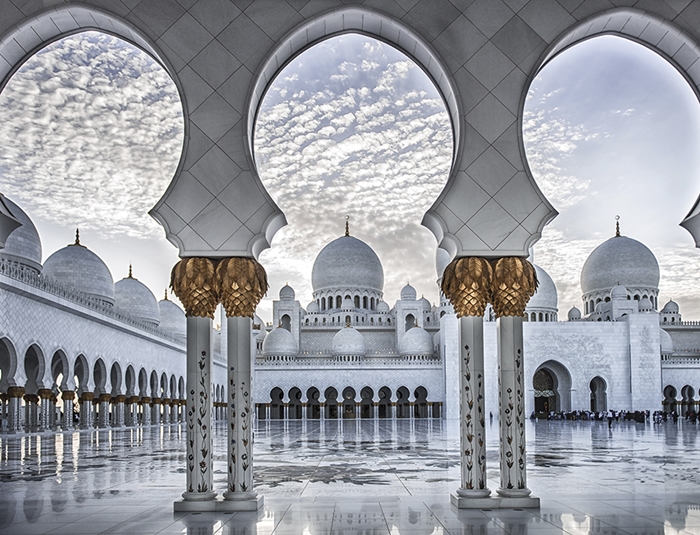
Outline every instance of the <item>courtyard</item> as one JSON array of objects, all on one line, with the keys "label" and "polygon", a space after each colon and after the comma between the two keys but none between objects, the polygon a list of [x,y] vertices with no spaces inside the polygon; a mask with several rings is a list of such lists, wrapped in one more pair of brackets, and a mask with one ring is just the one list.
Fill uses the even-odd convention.
[{"label": "courtyard", "polygon": [[[610,431],[604,421],[528,421],[528,484],[542,503],[541,510],[457,510],[450,505],[449,494],[459,486],[458,420],[396,420],[290,421],[258,422],[255,432],[255,481],[257,491],[265,497],[264,507],[257,513],[172,513],[172,503],[185,489],[185,427],[169,426],[6,436],[0,437],[0,534],[176,534],[291,534],[296,533],[427,534],[460,533],[575,534],[700,534],[700,466],[696,457],[698,427],[686,423],[642,424],[616,422]],[[215,443],[215,486],[220,492],[226,487],[225,426],[217,423]],[[489,486],[494,492],[498,485],[498,422],[487,423]]]}]

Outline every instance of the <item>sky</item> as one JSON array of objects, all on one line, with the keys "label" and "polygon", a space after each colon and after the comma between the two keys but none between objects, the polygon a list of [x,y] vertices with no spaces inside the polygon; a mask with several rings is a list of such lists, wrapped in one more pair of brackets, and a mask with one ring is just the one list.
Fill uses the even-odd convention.
[{"label": "sky", "polygon": [[[386,301],[392,304],[407,281],[432,302],[437,301],[434,236],[419,222],[447,181],[452,153],[452,135],[449,119],[437,90],[419,67],[392,47],[361,35],[347,35],[328,40],[297,57],[277,76],[262,103],[255,130],[255,156],[262,181],[286,215],[289,225],[280,230],[260,257],[272,285],[258,312],[267,321],[271,316],[271,301],[288,281],[304,307],[312,299],[310,277],[313,260],[323,246],[343,233],[346,214],[350,216],[351,234],[373,246],[384,266]],[[594,247],[614,234],[615,215],[619,215],[623,234],[642,241],[654,252],[661,266],[660,304],[671,298],[679,302],[684,319],[700,319],[700,288],[695,282],[700,260],[690,235],[678,225],[700,194],[700,105],[684,79],[665,60],[639,45],[614,37],[599,37],[571,48],[546,65],[529,89],[523,125],[528,162],[537,182],[560,214],[545,230],[535,249],[535,262],[549,272],[558,287],[560,319],[572,305],[581,306],[579,272]],[[0,95],[0,190],[30,214],[42,237],[44,257],[73,241],[76,226],[81,228],[81,241],[102,257],[118,281],[134,263],[134,274],[161,298],[178,253],[147,213],[168,185],[180,158],[183,136],[182,111],[175,86],[164,71],[145,53],[111,36],[90,32],[59,40],[34,56],[16,73]]]}]

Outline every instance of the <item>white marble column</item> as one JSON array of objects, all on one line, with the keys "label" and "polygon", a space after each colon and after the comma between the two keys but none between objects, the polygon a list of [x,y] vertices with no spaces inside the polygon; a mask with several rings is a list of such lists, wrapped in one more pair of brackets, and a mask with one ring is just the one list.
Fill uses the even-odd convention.
[{"label": "white marble column", "polygon": [[109,412],[109,407],[111,398],[111,394],[100,394],[98,399],[99,399],[98,426],[100,428],[105,428],[109,427],[110,423]]},{"label": "white marble column", "polygon": [[21,400],[24,395],[25,389],[22,387],[13,386],[8,388],[7,395],[8,393],[8,432],[12,434],[17,433],[21,428]]},{"label": "white marble column", "polygon": [[458,498],[485,498],[492,492],[487,488],[484,383],[483,316],[462,316],[460,320],[460,390],[461,394],[460,405],[461,482],[460,488],[456,491]]},{"label": "white marble column", "polygon": [[69,430],[73,428],[74,404],[75,392],[71,390],[62,391],[63,408],[63,421],[61,422],[61,426],[63,430]]},{"label": "white marble column", "polygon": [[151,426],[151,409],[150,405],[151,401],[151,398],[146,396],[147,397],[142,397],[140,402],[142,417],[142,426]]},{"label": "white marble column", "polygon": [[165,398],[161,400],[162,408],[162,421],[163,425],[170,425],[170,398]]},{"label": "white marble column", "polygon": [[51,413],[55,408],[55,404],[51,402],[52,391],[49,389],[39,389],[38,393],[41,403],[39,413],[39,421],[38,423],[39,431],[48,431],[51,427]]},{"label": "white marble column", "polygon": [[93,408],[94,392],[83,392],[80,397],[80,427],[83,429],[91,429],[94,425],[94,413]]},{"label": "white marble column", "polygon": [[161,421],[161,398],[152,398],[150,410],[151,410],[151,423],[154,425],[160,425]]},{"label": "white marble column", "polygon": [[187,438],[186,492],[183,493],[184,502],[175,502],[176,512],[179,505],[188,502],[201,502],[214,500],[217,494],[213,489],[212,438],[211,432],[212,426],[211,374],[212,356],[212,318],[189,316],[187,322]]},{"label": "white marble column", "polygon": [[226,414],[228,425],[228,488],[223,497],[232,504],[233,510],[256,511],[262,504],[262,500],[253,489],[253,435],[252,431],[254,414],[252,408],[252,371],[251,338],[252,328],[251,317],[227,317],[228,381]]},{"label": "white marble column", "polygon": [[126,395],[116,395],[116,401],[113,405],[113,412],[114,410],[113,418],[112,427],[124,427],[126,418],[125,417],[125,409]]},{"label": "white marble column", "polygon": [[500,496],[508,498],[527,498],[532,492],[527,488],[526,465],[526,446],[525,427],[526,423],[525,404],[525,392],[523,361],[523,318],[519,316],[505,316],[497,319],[498,364],[499,370],[499,416],[500,438],[500,488],[496,491]]}]

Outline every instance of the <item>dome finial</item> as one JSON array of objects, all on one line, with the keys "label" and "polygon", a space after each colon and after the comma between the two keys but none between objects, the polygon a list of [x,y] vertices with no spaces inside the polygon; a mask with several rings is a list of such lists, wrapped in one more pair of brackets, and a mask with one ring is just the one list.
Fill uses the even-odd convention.
[{"label": "dome finial", "polygon": [[621,236],[620,231],[620,227],[619,222],[620,216],[618,215],[615,217],[616,221],[616,232],[615,236],[618,237],[620,237]]},{"label": "dome finial", "polygon": [[132,270],[132,265],[130,262],[128,276],[127,278],[132,279],[133,279]]},{"label": "dome finial", "polygon": [[350,236],[349,229],[349,221],[350,217],[351,216],[347,215],[345,217],[345,237]]},{"label": "dome finial", "polygon": [[80,242],[79,228],[76,228],[75,243],[75,245],[81,245]]},{"label": "dome finial", "polygon": [[170,300],[168,298],[168,291],[166,287],[164,294],[164,300],[166,301]]}]

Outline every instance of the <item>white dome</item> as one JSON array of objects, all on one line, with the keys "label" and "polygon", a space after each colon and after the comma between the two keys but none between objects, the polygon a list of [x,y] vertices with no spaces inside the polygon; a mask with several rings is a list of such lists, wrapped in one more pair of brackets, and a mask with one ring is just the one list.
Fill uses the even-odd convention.
[{"label": "white dome", "polygon": [[165,299],[158,302],[160,321],[160,329],[165,332],[178,337],[186,338],[186,317],[184,312],[180,307],[170,300]]},{"label": "white dome", "polygon": [[626,300],[628,295],[627,290],[624,286],[620,285],[615,285],[612,289],[610,293],[611,299],[615,299]]},{"label": "white dome", "polygon": [[422,307],[424,311],[430,311],[432,308],[432,306],[428,299],[426,299],[423,295],[420,300],[418,300],[419,303]]},{"label": "white dome", "polygon": [[582,318],[581,312],[578,308],[574,306],[569,311],[567,315],[568,320],[571,321],[578,320]]},{"label": "white dome", "polygon": [[557,309],[558,303],[558,296],[556,287],[553,281],[546,271],[537,265],[533,265],[536,271],[538,282],[538,286],[536,292],[527,304],[526,310],[541,309]]},{"label": "white dome", "polygon": [[292,287],[287,284],[280,289],[279,295],[279,299],[282,301],[293,301],[295,298],[295,292]]},{"label": "white dome", "polygon": [[436,266],[437,278],[440,279],[443,277],[444,271],[451,261],[450,254],[445,250],[441,248],[437,248],[436,253],[436,260],[435,258]]},{"label": "white dome", "polygon": [[136,279],[131,277],[131,269],[128,277],[123,279],[114,284],[114,304],[116,309],[122,313],[158,327],[160,321],[160,312],[158,303],[152,292],[142,283]]},{"label": "white dome", "polygon": [[264,342],[264,341],[266,337],[267,333],[265,329],[261,329],[256,337],[256,341],[260,342]]},{"label": "white dome", "polygon": [[402,288],[400,295],[401,300],[416,300],[417,294],[415,288],[408,284]]},{"label": "white dome", "polygon": [[18,206],[9,199],[4,196],[4,201],[12,214],[22,225],[14,230],[8,237],[5,243],[5,247],[0,250],[0,257],[30,267],[38,272],[41,272],[42,247],[40,238],[36,229],[33,223],[27,214]]},{"label": "white dome", "polygon": [[648,311],[653,310],[653,307],[651,301],[647,298],[642,298],[639,302],[639,309],[641,310]]},{"label": "white dome", "polygon": [[264,323],[262,319],[256,314],[254,314],[254,317],[252,322],[253,326],[253,329],[255,329],[255,326],[259,326],[257,328],[264,331]]},{"label": "white dome", "polygon": [[262,348],[263,354],[267,356],[296,356],[298,352],[296,341],[291,333],[283,327],[277,327],[266,336]]},{"label": "white dome", "polygon": [[399,351],[401,355],[407,355],[428,356],[432,355],[434,349],[432,336],[426,331],[419,327],[413,327],[406,332],[402,338],[399,345]]},{"label": "white dome", "polygon": [[660,328],[660,337],[661,353],[665,354],[669,354],[673,353],[674,348],[673,347],[673,342],[671,336],[664,330]]},{"label": "white dome", "polygon": [[45,261],[42,273],[46,277],[54,279],[66,286],[85,293],[109,305],[114,305],[114,283],[110,271],[102,260],[85,246],[76,243],[65,247],[55,252]]},{"label": "white dome", "polygon": [[619,284],[629,288],[646,288],[658,290],[660,272],[658,263],[653,253],[643,243],[624,236],[617,236],[607,240],[596,248],[589,256],[584,264],[581,274],[581,290],[584,295],[596,291],[606,291]]},{"label": "white dome", "polygon": [[308,313],[318,313],[320,312],[320,308],[317,302],[313,301],[308,304],[307,309],[306,309]]},{"label": "white dome", "polygon": [[325,290],[350,289],[366,289],[382,292],[384,280],[382,265],[376,253],[364,242],[351,236],[343,236],[329,243],[321,250],[314,263],[312,271],[312,282],[314,293]]},{"label": "white dome", "polygon": [[679,306],[675,301],[671,300],[669,300],[664,306],[662,310],[660,311],[663,313],[670,313],[674,314],[679,313]]},{"label": "white dome", "polygon": [[364,338],[357,330],[351,327],[345,327],[337,332],[332,341],[332,351],[333,355],[344,356],[364,356],[366,353],[366,346]]},{"label": "white dome", "polygon": [[376,308],[377,312],[382,312],[382,313],[391,311],[390,310],[390,308],[388,304],[384,301],[380,301],[377,305]]}]

